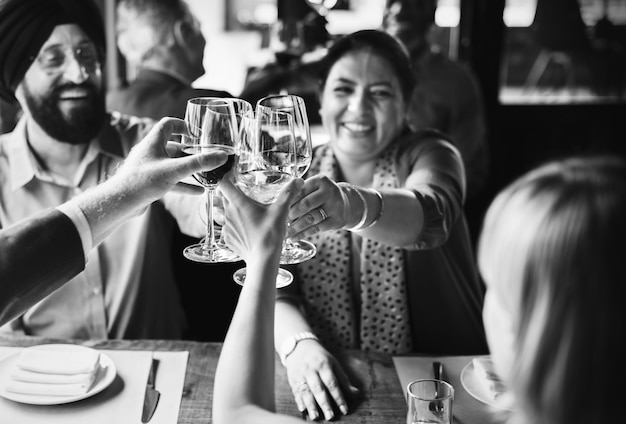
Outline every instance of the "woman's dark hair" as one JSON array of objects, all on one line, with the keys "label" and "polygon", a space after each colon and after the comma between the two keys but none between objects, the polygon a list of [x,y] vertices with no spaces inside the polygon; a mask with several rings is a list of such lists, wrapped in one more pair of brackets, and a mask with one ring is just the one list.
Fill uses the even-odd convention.
[{"label": "woman's dark hair", "polygon": [[320,88],[324,87],[330,70],[336,62],[347,54],[357,51],[368,50],[385,59],[392,67],[400,83],[403,97],[407,104],[410,100],[416,82],[409,55],[406,49],[398,39],[388,33],[378,30],[360,30],[337,39],[331,46],[325,56],[321,61],[319,71]]}]

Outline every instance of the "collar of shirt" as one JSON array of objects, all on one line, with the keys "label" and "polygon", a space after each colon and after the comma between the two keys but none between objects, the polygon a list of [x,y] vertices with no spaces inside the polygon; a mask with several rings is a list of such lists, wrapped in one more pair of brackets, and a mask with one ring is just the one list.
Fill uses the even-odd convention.
[{"label": "collar of shirt", "polygon": [[22,117],[18,123],[5,144],[6,152],[10,168],[11,189],[16,190],[24,186],[32,180],[37,179],[68,187],[78,187],[89,164],[93,162],[100,155],[122,158],[124,154],[119,135],[110,125],[105,124],[102,131],[92,140],[75,176],[73,181],[68,181],[41,168],[34,155],[27,140],[26,131],[26,117]]}]

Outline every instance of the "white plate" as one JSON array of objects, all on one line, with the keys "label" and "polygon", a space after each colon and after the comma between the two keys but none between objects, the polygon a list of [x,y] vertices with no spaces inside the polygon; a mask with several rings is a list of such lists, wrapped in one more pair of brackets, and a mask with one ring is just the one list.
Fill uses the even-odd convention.
[{"label": "white plate", "polygon": [[[37,395],[32,395],[9,392],[5,390],[6,383],[10,378],[11,373],[19,356],[20,352],[17,352],[4,358],[0,363],[0,396],[13,401],[23,403],[38,405],[52,405],[68,403],[84,399],[92,396],[102,391],[112,383],[116,375],[116,367],[112,360],[104,353],[100,352],[100,368],[94,381],[89,391],[81,395],[63,396]],[[30,347],[30,349],[42,349],[66,351],[92,349],[88,347],[69,344],[49,344]]]},{"label": "white plate", "polygon": [[[480,378],[476,372],[472,360],[461,371],[460,379],[463,387],[470,395],[481,402],[496,408],[506,410],[510,409],[501,402],[494,400],[489,392],[480,382]],[[506,399],[506,395],[502,394],[502,399]]]}]

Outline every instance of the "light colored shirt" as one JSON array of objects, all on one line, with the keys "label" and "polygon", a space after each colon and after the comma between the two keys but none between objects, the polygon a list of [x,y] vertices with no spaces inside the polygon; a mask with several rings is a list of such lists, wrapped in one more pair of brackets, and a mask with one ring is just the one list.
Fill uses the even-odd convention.
[{"label": "light colored shirt", "polygon": [[[141,215],[127,221],[112,232],[105,241],[93,249],[85,249],[87,260],[85,270],[51,295],[34,306],[22,316],[3,327],[2,331],[19,331],[27,334],[49,337],[87,339],[126,338],[181,338],[184,327],[184,316],[173,274],[169,248],[174,221],[161,202],[156,202]],[[60,206],[74,196],[101,182],[112,173],[134,144],[141,140],[154,122],[150,120],[115,115],[90,145],[73,179],[69,180],[45,171],[38,163],[27,142],[25,120],[20,121],[13,132],[0,137],[0,227],[5,227],[47,208]],[[193,215],[180,204],[186,218]],[[90,241],[83,238],[83,246],[89,247]],[[32,265],[37,267],[37,258],[32,258]],[[63,249],[63,240],[59,240],[59,248]]]}]

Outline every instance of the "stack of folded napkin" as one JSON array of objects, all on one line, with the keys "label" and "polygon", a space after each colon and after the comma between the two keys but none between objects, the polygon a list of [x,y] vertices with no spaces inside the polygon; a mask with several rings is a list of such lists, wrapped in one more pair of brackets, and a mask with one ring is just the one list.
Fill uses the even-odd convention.
[{"label": "stack of folded napkin", "polygon": [[52,350],[30,348],[22,350],[15,364],[15,368],[5,388],[9,392],[32,395],[61,396],[78,396],[88,392],[96,377],[100,366],[100,355],[98,351],[92,349]]},{"label": "stack of folded napkin", "polygon": [[482,357],[480,358],[474,358],[472,360],[476,374],[480,383],[484,390],[494,401],[507,391],[504,383],[496,373],[491,359],[487,357]]}]

